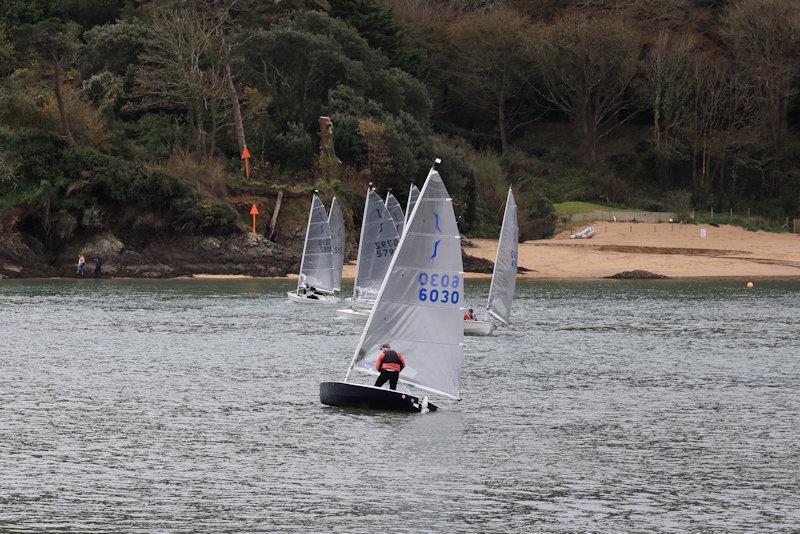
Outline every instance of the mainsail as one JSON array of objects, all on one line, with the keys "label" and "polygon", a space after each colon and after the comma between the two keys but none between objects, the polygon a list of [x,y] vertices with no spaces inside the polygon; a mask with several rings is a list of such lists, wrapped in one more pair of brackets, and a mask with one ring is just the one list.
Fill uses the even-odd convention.
[{"label": "mainsail", "polygon": [[394,223],[387,208],[375,191],[369,189],[366,199],[362,224],[353,297],[353,301],[374,301],[377,296],[393,255],[398,245],[399,239]]},{"label": "mainsail", "polygon": [[410,189],[407,204],[406,212],[406,216],[409,220],[420,193],[420,190],[412,182]]},{"label": "mainsail", "polygon": [[333,289],[337,291],[341,290],[342,269],[345,255],[345,227],[341,207],[335,196],[332,201],[328,221],[330,226],[333,261],[334,281]]},{"label": "mainsail", "polygon": [[488,313],[504,324],[508,324],[510,320],[511,307],[516,284],[518,249],[518,239],[517,208],[512,190],[509,188],[502,226],[488,299]]},{"label": "mainsail", "polygon": [[374,365],[382,343],[390,342],[393,349],[403,354],[407,364],[400,376],[401,380],[425,390],[453,398],[459,398],[460,374],[463,358],[463,270],[460,237],[450,197],[438,172],[431,169],[422,190],[415,209],[394,255],[374,306],[356,349],[350,368],[375,375]]},{"label": "mainsail", "polygon": [[390,193],[388,193],[385,204],[394,222],[398,236],[402,236],[405,222],[405,216],[398,200]]},{"label": "mainsail", "polygon": [[332,292],[334,288],[334,274],[330,227],[324,205],[315,193],[312,200],[298,282],[298,290],[302,287],[312,287],[325,292]]}]

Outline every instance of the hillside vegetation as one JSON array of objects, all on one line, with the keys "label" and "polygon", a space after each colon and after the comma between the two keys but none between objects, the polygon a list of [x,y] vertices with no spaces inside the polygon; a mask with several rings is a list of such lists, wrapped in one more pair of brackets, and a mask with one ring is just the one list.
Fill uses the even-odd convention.
[{"label": "hillside vegetation", "polygon": [[[691,210],[746,211],[780,220],[800,216],[800,145],[797,134],[800,39],[800,3],[793,0],[546,0],[540,2],[469,0],[197,0],[7,0],[0,4],[0,232],[19,232],[33,249],[58,254],[110,230],[126,243],[144,243],[156,236],[235,236],[247,231],[249,203],[260,203],[259,231],[266,234],[277,191],[287,194],[273,239],[290,245],[302,230],[308,196],[317,188],[327,202],[335,194],[343,200],[349,225],[358,226],[366,184],[373,182],[381,194],[391,189],[403,204],[411,181],[421,184],[434,156],[444,159],[440,170],[454,199],[463,233],[479,236],[496,236],[507,188],[514,186],[520,203],[522,239],[551,235],[556,219],[553,202],[587,202],[686,212]],[[320,151],[319,116],[332,118],[333,146]],[[251,154],[249,178],[244,175],[240,155],[245,145]]]}]

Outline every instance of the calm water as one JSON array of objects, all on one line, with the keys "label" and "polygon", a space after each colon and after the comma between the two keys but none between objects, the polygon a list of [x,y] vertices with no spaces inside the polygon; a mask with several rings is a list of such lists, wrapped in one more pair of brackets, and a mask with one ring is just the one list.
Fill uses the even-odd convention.
[{"label": "calm water", "polygon": [[[490,338],[467,338],[461,403],[442,401],[440,412],[423,415],[378,414],[326,408],[318,403],[318,382],[342,378],[358,336],[357,327],[330,318],[325,310],[286,303],[287,282],[124,282],[87,280],[79,282],[0,282],[0,531],[106,531],[455,532],[576,531],[798,531],[800,520],[800,283],[763,282],[748,292],[741,282],[522,283],[515,306],[515,325]],[[489,286],[473,282],[471,303],[483,303]]]}]

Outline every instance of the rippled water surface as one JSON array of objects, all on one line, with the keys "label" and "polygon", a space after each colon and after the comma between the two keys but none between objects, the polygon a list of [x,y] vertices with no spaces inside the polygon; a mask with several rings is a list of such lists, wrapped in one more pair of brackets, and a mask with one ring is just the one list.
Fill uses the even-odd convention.
[{"label": "rippled water surface", "polygon": [[[741,282],[527,283],[519,287],[512,326],[489,338],[467,338],[461,402],[439,401],[440,412],[423,415],[379,414],[322,407],[318,400],[318,382],[343,377],[360,330],[331,317],[330,310],[287,303],[288,282],[262,281],[84,281],[0,282],[0,531],[143,531],[416,532],[619,531],[798,531],[800,516],[800,283],[762,282],[748,292]],[[489,285],[475,282],[471,287],[472,303],[484,302]]]}]

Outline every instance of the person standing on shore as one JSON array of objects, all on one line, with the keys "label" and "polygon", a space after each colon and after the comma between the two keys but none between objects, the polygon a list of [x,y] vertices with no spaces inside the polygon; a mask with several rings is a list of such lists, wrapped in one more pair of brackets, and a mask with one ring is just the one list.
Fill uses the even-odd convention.
[{"label": "person standing on shore", "polygon": [[97,258],[94,259],[95,265],[95,267],[93,275],[97,277],[102,275],[102,262]]},{"label": "person standing on shore", "polygon": [[76,269],[77,274],[83,275],[84,273],[85,266],[86,260],[85,262],[85,258],[82,254],[80,255],[79,256],[77,266],[77,271]]}]

